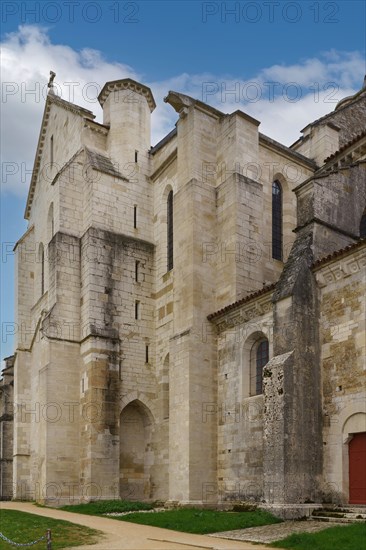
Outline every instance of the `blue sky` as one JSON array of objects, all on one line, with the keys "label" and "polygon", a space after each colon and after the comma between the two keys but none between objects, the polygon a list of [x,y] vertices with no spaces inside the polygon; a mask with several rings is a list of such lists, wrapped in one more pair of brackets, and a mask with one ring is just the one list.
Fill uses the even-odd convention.
[{"label": "blue sky", "polygon": [[150,86],[158,105],[153,117],[152,145],[175,125],[175,112],[162,102],[169,89],[176,89],[205,101],[225,112],[242,109],[261,121],[260,131],[288,145],[296,140],[305,124],[332,110],[338,100],[360,89],[365,71],[365,3],[361,1],[306,1],[298,2],[270,1],[216,2],[186,1],[159,2],[149,1],[124,2],[112,1],[61,1],[16,2],[3,0],[1,5],[2,87],[1,116],[2,181],[1,186],[1,236],[2,252],[1,275],[1,357],[9,355],[13,352],[11,333],[14,329],[14,259],[10,249],[27,227],[23,218],[27,189],[38,137],[44,102],[43,91],[51,69],[57,73],[55,81],[62,97],[84,105],[100,117],[100,111],[95,97],[105,81],[130,76]]}]

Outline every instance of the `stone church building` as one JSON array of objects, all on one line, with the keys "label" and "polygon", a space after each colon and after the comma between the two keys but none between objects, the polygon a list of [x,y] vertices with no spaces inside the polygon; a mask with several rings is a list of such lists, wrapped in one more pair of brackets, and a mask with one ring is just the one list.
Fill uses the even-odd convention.
[{"label": "stone church building", "polygon": [[0,388],[1,496],[57,504],[86,500],[123,498],[209,506],[250,499],[280,509],[331,501],[366,505],[366,479],[362,463],[366,457],[366,297],[366,88],[340,101],[331,113],[305,126],[299,139],[289,148],[259,132],[260,122],[239,109],[230,115],[173,90],[164,99],[177,113],[176,127],[152,148],[150,141],[150,118],[156,104],[150,88],[128,78],[106,83],[99,96],[104,123],[97,123],[92,112],[57,97],[51,84],[45,107],[25,213],[29,228],[16,244],[16,355],[7,359]]}]

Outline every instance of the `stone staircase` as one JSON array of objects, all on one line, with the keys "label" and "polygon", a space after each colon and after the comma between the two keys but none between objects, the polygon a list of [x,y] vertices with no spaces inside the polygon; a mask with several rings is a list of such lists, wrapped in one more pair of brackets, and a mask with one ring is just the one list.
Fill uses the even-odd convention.
[{"label": "stone staircase", "polygon": [[366,505],[361,505],[351,506],[347,506],[337,507],[326,507],[315,509],[309,517],[308,519],[312,520],[336,523],[356,523],[354,522],[366,523]]}]

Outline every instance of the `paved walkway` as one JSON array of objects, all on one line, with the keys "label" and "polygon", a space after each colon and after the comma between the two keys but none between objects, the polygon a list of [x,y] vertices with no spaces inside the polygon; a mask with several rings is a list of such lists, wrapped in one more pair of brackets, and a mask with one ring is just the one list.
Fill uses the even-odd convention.
[{"label": "paved walkway", "polygon": [[344,523],[327,522],[315,521],[284,521],[286,522],[276,524],[263,526],[216,533],[208,536],[215,537],[226,538],[231,540],[257,542],[268,544],[277,540],[281,540],[294,533],[304,532],[309,533],[320,531],[327,528],[335,526],[344,526],[348,524]]},{"label": "paved walkway", "polygon": [[70,548],[69,550],[195,550],[205,549],[210,550],[268,550],[268,547],[241,541],[215,538],[205,535],[196,535],[159,528],[135,524],[117,520],[68,512],[55,509],[40,508],[30,503],[14,502],[0,502],[0,508],[17,510],[51,518],[64,520],[82,525],[102,531],[104,535],[100,542],[96,544]]}]

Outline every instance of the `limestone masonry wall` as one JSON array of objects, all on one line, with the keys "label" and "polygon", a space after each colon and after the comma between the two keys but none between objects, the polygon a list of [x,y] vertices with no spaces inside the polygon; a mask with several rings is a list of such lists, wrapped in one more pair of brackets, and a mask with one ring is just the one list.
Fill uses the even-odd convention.
[{"label": "limestone masonry wall", "polygon": [[[366,201],[365,154],[359,119],[364,119],[364,91],[338,106],[334,113],[304,128],[304,136],[290,149],[259,132],[259,121],[240,111],[227,115],[184,94],[169,92],[165,100],[177,113],[176,128],[159,143],[151,148],[150,127],[155,101],[149,88],[129,78],[106,83],[98,99],[103,111],[103,124],[95,122],[93,113],[48,94],[26,210],[29,227],[16,246],[16,350],[0,385],[0,497],[30,499],[53,504],[115,498],[163,501],[185,505],[212,506],[248,499],[285,509],[289,504],[294,516],[305,502],[336,498],[350,499],[348,449],[354,434],[366,432],[362,383],[365,372],[365,250],[360,227]],[[345,159],[338,150],[350,137],[356,139]],[[273,254],[272,245],[276,241],[281,253]],[[332,155],[332,163],[324,164],[325,157]]]}]

